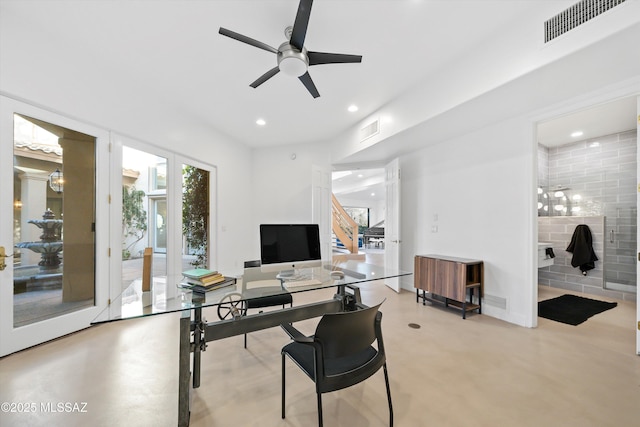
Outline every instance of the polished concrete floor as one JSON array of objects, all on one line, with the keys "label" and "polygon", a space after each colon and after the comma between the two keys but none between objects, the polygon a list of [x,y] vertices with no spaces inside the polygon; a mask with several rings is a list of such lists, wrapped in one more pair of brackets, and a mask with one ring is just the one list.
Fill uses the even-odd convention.
[{"label": "polished concrete floor", "polygon": [[[457,311],[416,303],[414,292],[396,293],[376,282],[363,286],[363,300],[370,305],[386,298],[382,311],[396,426],[637,426],[640,419],[640,360],[635,347],[636,304],[619,301],[618,307],[595,316],[577,327],[540,319],[538,328],[526,329],[483,315],[471,314],[463,321]],[[100,325],[0,359],[0,402],[11,402],[13,406],[2,405],[0,426],[176,426],[177,420],[178,315],[173,314]],[[241,336],[210,343],[203,357],[202,385],[192,395],[191,426],[316,426],[316,400],[312,382],[288,361],[287,366],[287,418],[280,418],[280,348],[289,341],[279,328],[249,334],[248,349],[243,349]],[[362,384],[324,396],[325,426],[387,426],[388,416],[383,376],[381,371]],[[561,294],[553,289],[540,288],[541,300]],[[297,324],[304,332],[312,332],[315,322],[311,320]],[[319,298],[309,293],[296,295],[295,303]],[[213,309],[204,316],[211,321],[217,317]],[[24,411],[20,413],[5,412],[6,408]],[[410,322],[421,326],[418,330],[408,326]]]}]

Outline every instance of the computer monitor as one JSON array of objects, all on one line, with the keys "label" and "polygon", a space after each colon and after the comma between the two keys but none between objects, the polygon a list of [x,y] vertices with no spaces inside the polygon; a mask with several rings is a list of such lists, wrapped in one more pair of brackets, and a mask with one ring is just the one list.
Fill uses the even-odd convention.
[{"label": "computer monitor", "polygon": [[322,266],[319,230],[318,224],[260,224],[261,270],[267,272],[277,271],[283,274],[292,274],[295,269]]}]

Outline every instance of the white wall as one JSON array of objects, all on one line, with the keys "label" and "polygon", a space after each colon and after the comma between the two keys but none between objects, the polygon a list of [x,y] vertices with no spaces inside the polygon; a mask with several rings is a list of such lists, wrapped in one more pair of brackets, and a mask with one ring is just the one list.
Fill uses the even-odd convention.
[{"label": "white wall", "polygon": [[[434,117],[425,115],[422,123],[387,138],[378,153],[391,153],[390,145],[401,153],[402,188],[401,195],[401,269],[413,271],[413,258],[416,254],[431,253],[481,259],[485,261],[485,297],[483,313],[523,326],[532,327],[537,326],[537,275],[534,262],[536,238],[535,210],[536,146],[534,136],[535,122],[613,99],[640,93],[640,56],[634,54],[640,30],[640,25],[634,25],[610,37],[569,55]],[[366,152],[377,147],[362,151],[363,155],[349,154],[359,143],[345,132],[345,138],[333,141],[335,162],[348,164],[369,159]],[[403,281],[402,286],[410,290],[413,284]],[[437,225],[438,233],[431,233],[432,227]],[[414,103],[415,109],[421,109],[420,103]]]},{"label": "white wall", "polygon": [[325,169],[330,169],[329,149],[324,144],[309,144],[305,145],[279,146],[252,150],[252,165],[251,172],[252,176],[251,191],[247,196],[253,200],[252,208],[251,223],[248,227],[251,238],[246,242],[253,242],[247,245],[252,248],[252,257],[246,259],[256,259],[260,256],[258,233],[260,223],[310,223],[312,219],[312,165],[317,165]]},{"label": "white wall", "polygon": [[[402,181],[402,232],[401,269],[413,271],[413,257],[418,254],[437,254],[485,260],[485,296],[490,295],[506,299],[506,310],[484,303],[483,313],[523,325],[531,307],[525,289],[533,282],[533,276],[527,277],[526,270],[530,241],[530,188],[527,172],[532,170],[531,134],[527,135],[524,120],[506,121],[424,149],[401,158]],[[431,231],[434,225],[439,230],[435,233]]]}]

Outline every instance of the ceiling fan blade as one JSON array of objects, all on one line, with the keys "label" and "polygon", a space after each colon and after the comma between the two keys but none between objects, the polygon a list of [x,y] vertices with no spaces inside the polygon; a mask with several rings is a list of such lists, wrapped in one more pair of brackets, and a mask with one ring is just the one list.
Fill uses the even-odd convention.
[{"label": "ceiling fan blade", "polygon": [[224,28],[220,26],[219,34],[226,36],[239,41],[253,46],[273,53],[278,53],[278,50],[266,44],[251,38],[235,32]]},{"label": "ceiling fan blade", "polygon": [[309,21],[313,0],[300,0],[298,9],[294,23],[292,33],[290,40],[290,44],[297,48],[298,50],[302,50],[303,47]]},{"label": "ceiling fan blade", "polygon": [[340,54],[334,53],[314,52],[308,51],[307,55],[309,59],[309,66],[316,65],[335,63],[359,63],[363,60],[361,55]]},{"label": "ceiling fan blade", "polygon": [[306,73],[299,77],[300,80],[311,94],[314,98],[316,98],[320,96],[320,95],[311,77],[307,71]]},{"label": "ceiling fan blade", "polygon": [[280,71],[278,66],[276,66],[264,74],[255,81],[249,85],[252,86],[250,87],[256,88],[265,82],[269,79],[274,76]]}]

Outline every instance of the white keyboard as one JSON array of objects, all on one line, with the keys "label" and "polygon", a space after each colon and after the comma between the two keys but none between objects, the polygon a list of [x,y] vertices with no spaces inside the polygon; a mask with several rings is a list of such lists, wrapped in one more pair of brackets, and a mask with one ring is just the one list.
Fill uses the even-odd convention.
[{"label": "white keyboard", "polygon": [[311,286],[313,285],[318,286],[322,284],[321,280],[315,279],[305,279],[297,280],[293,279],[295,280],[290,280],[284,281],[284,287],[288,289],[303,287]]}]

